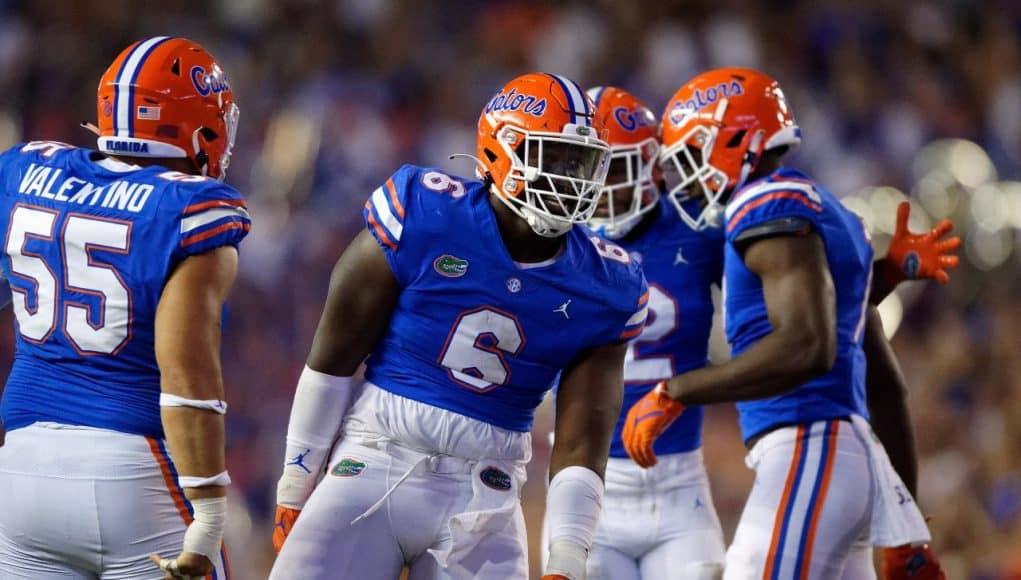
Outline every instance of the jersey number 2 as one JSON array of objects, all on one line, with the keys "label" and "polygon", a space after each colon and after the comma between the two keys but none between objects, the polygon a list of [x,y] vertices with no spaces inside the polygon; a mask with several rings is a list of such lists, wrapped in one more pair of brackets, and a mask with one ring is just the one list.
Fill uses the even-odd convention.
[{"label": "jersey number 2", "polygon": [[[128,252],[131,227],[130,223],[71,214],[67,215],[58,233],[56,228],[59,212],[19,205],[12,212],[4,248],[9,257],[12,276],[29,282],[34,296],[34,307],[30,298],[30,291],[12,286],[12,291],[20,296],[12,301],[21,336],[27,341],[38,344],[45,343],[56,329],[59,308],[63,309],[63,332],[79,354],[115,354],[125,345],[130,335],[131,295],[120,275],[112,266],[96,262],[93,251],[124,254]],[[56,240],[60,247],[62,263],[48,264],[41,255],[26,249],[26,243],[31,239],[51,242]],[[92,306],[66,298],[58,305],[58,297],[62,290],[95,296],[99,299],[99,315],[90,316]],[[62,284],[60,279],[54,268],[61,270]]]},{"label": "jersey number 2", "polygon": [[634,382],[649,383],[671,378],[674,374],[674,361],[670,355],[657,355],[641,356],[638,351],[643,346],[661,341],[678,327],[678,305],[673,297],[657,285],[649,283],[649,314],[647,323],[639,336],[632,340],[628,347],[625,360],[624,375],[625,382]]},{"label": "jersey number 2", "polygon": [[474,390],[484,392],[509,382],[511,373],[504,355],[517,355],[525,345],[525,339],[519,323],[513,315],[490,307],[480,307],[460,314],[454,323],[438,360],[453,381]]}]

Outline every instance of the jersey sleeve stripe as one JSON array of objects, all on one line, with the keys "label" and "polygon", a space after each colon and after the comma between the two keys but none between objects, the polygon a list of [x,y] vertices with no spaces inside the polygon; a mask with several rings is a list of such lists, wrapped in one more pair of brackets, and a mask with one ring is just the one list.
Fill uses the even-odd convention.
[{"label": "jersey sleeve stripe", "polygon": [[639,335],[643,329],[643,326],[639,326],[629,330],[625,330],[619,337],[624,340],[629,340]]},{"label": "jersey sleeve stripe", "polygon": [[218,199],[195,204],[185,207],[183,211],[183,215],[187,215],[210,208],[227,207],[235,207],[246,208],[247,206],[246,202],[241,199]]},{"label": "jersey sleeve stripe", "polygon": [[370,200],[365,205],[366,212],[370,226],[374,229],[377,238],[392,251],[397,251],[397,246],[390,238],[385,231],[380,225],[375,216],[375,209]]},{"label": "jersey sleeve stripe", "polygon": [[214,228],[201,232],[195,234],[181,240],[181,247],[186,246],[203,241],[226,231],[238,229],[249,231],[251,226],[248,222],[230,221]]},{"label": "jersey sleeve stripe", "polygon": [[642,294],[640,298],[639,297],[638,305],[640,306],[645,305],[649,301],[650,293],[647,289],[646,292]]},{"label": "jersey sleeve stripe", "polygon": [[630,327],[636,325],[642,324],[646,320],[648,312],[648,306],[646,305],[638,311],[634,313],[630,319],[626,323],[626,327]]},{"label": "jersey sleeve stripe", "polygon": [[395,210],[397,217],[403,222],[405,215],[405,210],[398,197],[392,177],[387,180],[386,185],[389,195],[391,201]]},{"label": "jersey sleeve stripe", "polygon": [[781,181],[769,181],[751,187],[739,193],[728,205],[725,211],[725,217],[728,221],[746,204],[759,197],[770,193],[782,191],[800,192],[813,202],[818,204],[822,204],[822,198],[810,183],[806,181],[796,181],[785,179]]},{"label": "jersey sleeve stripe", "polygon": [[182,219],[180,229],[181,234],[185,234],[202,227],[226,218],[233,218],[245,220],[250,220],[250,216],[246,210],[242,208],[217,208],[207,210]]},{"label": "jersey sleeve stripe", "polygon": [[801,203],[816,212],[821,212],[823,208],[821,205],[810,200],[801,192],[791,191],[779,191],[767,194],[744,206],[728,221],[727,229],[728,233],[733,231],[737,226],[740,221],[747,213],[760,206],[773,200],[782,199],[790,199]]},{"label": "jersey sleeve stripe", "polygon": [[370,198],[370,203],[375,213],[378,217],[378,222],[386,229],[390,239],[397,243],[400,241],[403,231],[403,223],[394,214],[390,205],[387,197],[384,193],[382,187],[375,189]]}]

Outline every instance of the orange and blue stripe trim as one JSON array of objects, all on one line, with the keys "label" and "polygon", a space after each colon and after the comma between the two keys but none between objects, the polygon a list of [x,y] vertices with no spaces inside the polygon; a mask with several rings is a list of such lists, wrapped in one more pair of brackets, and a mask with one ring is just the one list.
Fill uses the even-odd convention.
[{"label": "orange and blue stripe trim", "polygon": [[[819,522],[833,473],[839,424],[836,419],[798,427],[791,463],[776,515],[773,533],[762,576],[763,580],[778,580],[783,577],[804,580],[809,578],[813,550]],[[787,571],[781,572],[786,562]]]},{"label": "orange and blue stripe trim", "polygon": [[[194,510],[179,483],[178,474],[163,440],[150,437],[145,437],[151,451],[160,468],[165,484],[186,526],[190,525],[193,520]],[[220,554],[224,570],[224,580],[230,580],[231,576],[227,556],[226,544],[221,542]],[[213,569],[206,577],[207,580],[220,580],[215,563]]]},{"label": "orange and blue stripe trim", "polygon": [[406,211],[392,177],[387,180],[385,184],[374,191],[364,205],[365,217],[376,238],[384,245],[392,251],[396,250],[403,233]]},{"label": "orange and blue stripe trim", "polygon": [[792,200],[802,204],[816,212],[822,212],[822,205],[811,200],[808,195],[802,192],[793,190],[779,189],[779,190],[765,194],[741,207],[728,222],[727,227],[728,233],[733,231],[737,226],[741,219],[754,209],[772,201],[781,200]]},{"label": "orange and blue stripe trim", "polygon": [[624,329],[620,336],[620,340],[629,340],[639,335],[643,329],[647,320],[648,312],[648,304],[650,292],[647,288],[639,298],[637,305],[637,309],[626,322]]}]

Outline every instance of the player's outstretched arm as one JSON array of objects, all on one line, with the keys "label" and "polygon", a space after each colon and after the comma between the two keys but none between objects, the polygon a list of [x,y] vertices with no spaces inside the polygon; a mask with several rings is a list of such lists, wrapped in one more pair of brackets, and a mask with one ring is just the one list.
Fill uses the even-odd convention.
[{"label": "player's outstretched arm", "polygon": [[550,465],[551,481],[546,504],[549,535],[549,559],[544,578],[560,576],[569,580],[584,578],[585,564],[601,509],[604,474],[612,435],[621,407],[623,395],[623,367],[627,344],[622,343],[599,347],[588,351],[564,373],[557,392],[555,438]]},{"label": "player's outstretched arm", "polygon": [[758,399],[782,394],[829,370],[834,363],[836,351],[836,319],[835,294],[823,243],[818,235],[810,233],[804,235],[771,237],[752,242],[744,251],[744,261],[747,267],[761,278],[765,302],[772,331],[740,355],[721,365],[703,368],[671,379],[667,385],[667,394],[685,405],[700,405]]},{"label": "player's outstretched arm", "polygon": [[289,420],[284,468],[277,489],[277,508],[273,538],[274,549],[279,552],[306,501],[310,497],[339,432],[343,418],[353,398],[351,377],[385,331],[400,290],[380,246],[368,231],[364,229],[351,243],[335,266],[331,276],[329,291],[306,365],[298,382]]},{"label": "player's outstretched arm", "polygon": [[223,385],[220,360],[221,320],[223,305],[236,277],[238,256],[235,247],[222,247],[184,259],[167,281],[158,305],[155,322],[155,352],[161,375],[161,416],[168,445],[182,485],[194,508],[194,521],[188,526],[181,555],[177,559],[153,560],[166,571],[176,569],[182,575],[203,576],[212,570],[212,562],[220,551],[226,512],[226,486],[229,482],[225,465],[225,451]]}]

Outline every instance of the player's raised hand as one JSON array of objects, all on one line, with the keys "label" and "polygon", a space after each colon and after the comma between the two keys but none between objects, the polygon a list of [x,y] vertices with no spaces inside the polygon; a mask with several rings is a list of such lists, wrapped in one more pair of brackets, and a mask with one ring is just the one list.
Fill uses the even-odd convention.
[{"label": "player's raised hand", "polygon": [[648,468],[658,463],[653,448],[654,442],[663,432],[683,411],[685,406],[666,395],[666,382],[660,382],[657,386],[646,394],[629,409],[622,434],[625,449],[629,456],[641,467]]},{"label": "player's raised hand", "polygon": [[301,510],[289,508],[279,505],[276,509],[274,529],[272,537],[272,541],[275,552],[279,553],[287,536],[293,527],[295,522],[299,515]]},{"label": "player's raised hand", "polygon": [[928,545],[914,546],[906,545],[890,548],[884,548],[883,553],[882,576],[883,580],[946,580],[946,576],[942,569],[934,553]]},{"label": "player's raised hand", "polygon": [[957,267],[959,263],[959,257],[952,252],[960,246],[962,240],[957,236],[944,237],[953,230],[953,222],[948,219],[941,220],[929,233],[913,234],[908,229],[908,222],[910,211],[910,202],[904,201],[898,205],[895,231],[891,239],[887,257],[888,261],[899,268],[903,279],[915,280],[920,279],[935,279],[942,283],[946,283],[950,280],[946,269]]},{"label": "player's raised hand", "polygon": [[183,552],[177,558],[169,559],[163,559],[157,554],[150,554],[150,558],[164,573],[164,580],[201,580],[213,570],[213,563],[205,556],[191,552]]}]

